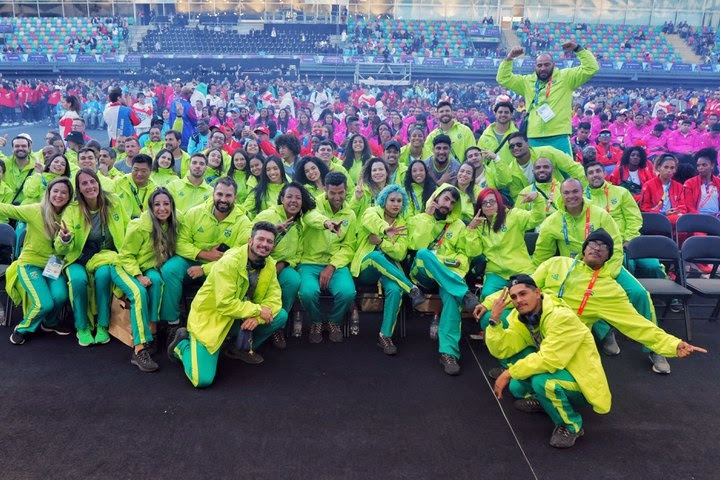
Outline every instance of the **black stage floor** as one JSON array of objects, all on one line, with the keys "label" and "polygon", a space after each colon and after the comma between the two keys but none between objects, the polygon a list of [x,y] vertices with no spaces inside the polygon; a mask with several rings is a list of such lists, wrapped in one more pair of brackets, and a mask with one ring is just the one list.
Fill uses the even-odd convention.
[{"label": "black stage floor", "polygon": [[[590,479],[621,478],[710,479],[719,477],[717,448],[720,432],[717,413],[720,371],[720,324],[696,319],[694,344],[709,348],[710,354],[671,361],[672,375],[660,376],[651,372],[649,361],[638,345],[619,337],[622,355],[603,358],[614,399],[612,413],[602,416],[584,410],[586,434],[571,451],[558,451],[547,445],[552,426],[545,414],[528,415],[513,410],[510,397],[500,401],[509,421],[508,425],[482,373],[496,365],[482,344],[462,339],[462,375],[448,378],[438,363],[435,344],[427,337],[428,316],[409,320],[407,339],[398,339],[399,355],[389,359],[375,346],[376,318],[365,316],[360,334],[340,344],[309,345],[306,340],[290,339],[288,349],[281,352],[267,346],[263,365],[252,366],[222,358],[214,386],[196,391],[185,378],[181,369],[159,354],[160,372],[145,375],[129,364],[130,350],[116,341],[100,347],[80,348],[73,338],[38,334],[21,347],[0,340],[3,479],[38,478],[159,478],[426,479],[533,479]],[[682,334],[682,321],[673,318],[662,325],[674,334]],[[709,309],[695,308],[693,314],[709,314]]]}]

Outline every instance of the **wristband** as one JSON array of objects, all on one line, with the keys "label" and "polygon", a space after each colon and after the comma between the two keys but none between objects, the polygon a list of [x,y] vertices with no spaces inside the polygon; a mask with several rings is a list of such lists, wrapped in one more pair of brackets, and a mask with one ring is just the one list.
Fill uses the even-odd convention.
[{"label": "wristband", "polygon": [[489,324],[492,326],[496,326],[500,324],[500,320],[496,320],[491,317],[489,320]]}]

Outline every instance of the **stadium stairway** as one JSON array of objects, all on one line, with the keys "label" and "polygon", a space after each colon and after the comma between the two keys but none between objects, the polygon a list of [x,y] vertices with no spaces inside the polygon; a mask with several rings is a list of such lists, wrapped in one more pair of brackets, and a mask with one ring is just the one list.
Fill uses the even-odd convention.
[{"label": "stadium stairway", "polygon": [[676,34],[663,34],[668,44],[672,46],[675,52],[681,56],[683,63],[698,64],[702,64],[703,60],[697,55],[693,51],[686,41]]},{"label": "stadium stairway", "polygon": [[138,43],[142,42],[142,40],[150,29],[156,27],[153,25],[134,25],[129,27],[129,32],[127,45],[123,48],[137,48]]},{"label": "stadium stairway", "polygon": [[511,28],[502,29],[501,38],[502,45],[506,48],[508,52],[513,48],[517,46],[521,46],[521,42],[515,31]]}]

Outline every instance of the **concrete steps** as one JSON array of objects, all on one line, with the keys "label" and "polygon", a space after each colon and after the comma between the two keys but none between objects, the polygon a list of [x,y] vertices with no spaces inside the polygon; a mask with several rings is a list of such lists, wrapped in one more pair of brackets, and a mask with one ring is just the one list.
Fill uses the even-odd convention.
[{"label": "concrete steps", "polygon": [[703,63],[701,57],[695,54],[691,48],[678,34],[664,34],[666,40],[673,48],[675,53],[680,55],[683,63],[695,64],[699,64]]}]

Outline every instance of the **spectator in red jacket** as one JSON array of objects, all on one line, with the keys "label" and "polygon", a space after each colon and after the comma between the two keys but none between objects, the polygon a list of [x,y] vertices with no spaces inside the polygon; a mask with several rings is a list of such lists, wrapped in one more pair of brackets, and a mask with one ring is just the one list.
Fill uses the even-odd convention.
[{"label": "spectator in red jacket", "polygon": [[720,201],[718,195],[720,191],[720,177],[716,176],[717,171],[718,153],[714,148],[705,148],[698,151],[694,157],[696,164],[698,175],[687,180],[684,185],[684,197],[688,213],[696,213],[720,216]]},{"label": "spectator in red jacket", "polygon": [[622,158],[623,150],[620,148],[611,144],[612,134],[609,129],[602,129],[597,137],[596,150],[596,160],[603,163],[606,174],[610,174],[615,168]]},{"label": "spectator in red jacket", "polygon": [[683,191],[683,186],[673,178],[678,166],[678,160],[672,154],[666,154],[658,158],[656,163],[657,177],[649,181],[643,185],[641,193],[640,208],[642,212],[648,212],[661,213],[667,216],[674,226],[680,215],[686,213],[686,208]]},{"label": "spectator in red jacket", "polygon": [[646,151],[641,146],[634,146],[625,150],[620,160],[615,169],[610,175],[608,179],[612,183],[627,189],[632,193],[636,201],[639,201],[642,188],[644,184],[653,179],[655,175],[652,164],[648,163]]}]

